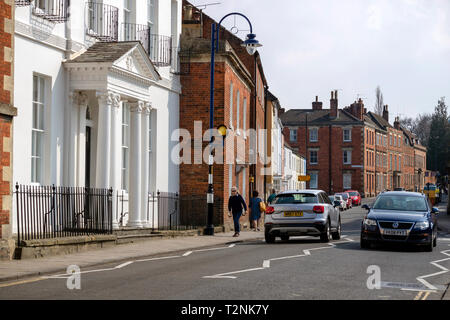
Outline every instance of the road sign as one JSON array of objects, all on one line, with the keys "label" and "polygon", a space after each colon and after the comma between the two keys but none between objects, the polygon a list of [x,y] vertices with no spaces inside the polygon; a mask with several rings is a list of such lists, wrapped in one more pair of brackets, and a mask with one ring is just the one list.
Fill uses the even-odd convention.
[{"label": "road sign", "polygon": [[298,181],[303,182],[309,182],[311,180],[311,176],[309,175],[304,176],[300,175],[302,176],[298,176]]}]

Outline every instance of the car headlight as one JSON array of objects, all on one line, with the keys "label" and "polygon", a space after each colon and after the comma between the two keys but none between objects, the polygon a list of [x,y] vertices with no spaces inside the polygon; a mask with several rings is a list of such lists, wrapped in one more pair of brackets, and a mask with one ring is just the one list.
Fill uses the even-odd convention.
[{"label": "car headlight", "polygon": [[377,225],[376,220],[368,219],[364,219],[364,224],[370,226],[375,226]]},{"label": "car headlight", "polygon": [[423,230],[428,229],[430,225],[428,221],[423,221],[421,222],[416,222],[416,223],[414,228],[416,229]]}]

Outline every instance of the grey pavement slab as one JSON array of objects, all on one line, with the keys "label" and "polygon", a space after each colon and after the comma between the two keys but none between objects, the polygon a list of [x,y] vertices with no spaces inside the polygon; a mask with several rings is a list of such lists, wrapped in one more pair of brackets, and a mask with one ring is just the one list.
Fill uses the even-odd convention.
[{"label": "grey pavement slab", "polygon": [[108,248],[97,249],[81,253],[77,253],[60,256],[54,256],[45,258],[7,261],[0,261],[0,282],[11,281],[27,277],[33,277],[66,270],[69,265],[77,265],[80,267],[85,267],[125,260],[162,254],[171,252],[194,249],[219,245],[248,240],[261,239],[264,237],[263,232],[243,231],[238,238],[232,237],[235,232],[222,233],[218,233],[213,236],[193,236],[165,239],[156,239],[130,244],[123,244]]},{"label": "grey pavement slab", "polygon": [[439,208],[440,212],[438,216],[438,228],[442,231],[450,234],[450,215],[447,214],[447,205],[448,197],[449,196],[445,195],[443,196],[443,200],[437,207]]}]

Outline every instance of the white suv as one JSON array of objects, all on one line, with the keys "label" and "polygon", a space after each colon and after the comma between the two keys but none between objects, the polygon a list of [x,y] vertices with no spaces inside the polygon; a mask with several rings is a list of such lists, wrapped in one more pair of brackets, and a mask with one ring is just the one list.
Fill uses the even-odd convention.
[{"label": "white suv", "polygon": [[339,240],[341,236],[341,231],[340,202],[336,200],[333,204],[325,192],[320,190],[294,190],[283,192],[277,195],[266,211],[265,222],[265,239],[267,243],[274,243],[276,236],[287,242],[290,236],[301,236],[305,235],[314,236],[319,236],[322,242],[329,242],[331,238],[335,240]]}]

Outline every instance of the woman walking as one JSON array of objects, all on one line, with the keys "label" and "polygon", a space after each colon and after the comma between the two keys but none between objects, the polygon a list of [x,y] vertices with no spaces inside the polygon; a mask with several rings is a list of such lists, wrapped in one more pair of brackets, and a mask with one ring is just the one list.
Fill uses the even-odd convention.
[{"label": "woman walking", "polygon": [[263,203],[264,204],[262,199],[258,197],[259,194],[257,190],[253,191],[253,196],[250,200],[250,207],[251,213],[250,211],[251,228],[254,228],[254,231],[260,231],[259,226],[259,221],[261,217],[261,203]]},{"label": "woman walking", "polygon": [[[245,215],[247,210],[247,206],[244,199],[243,198],[238,192],[236,187],[232,187],[231,190],[231,195],[228,202],[228,206],[229,216],[233,216],[234,227],[235,233],[232,237],[238,237],[240,232],[240,226],[239,221],[242,214]],[[244,208],[244,212],[243,214],[243,210]]]}]

